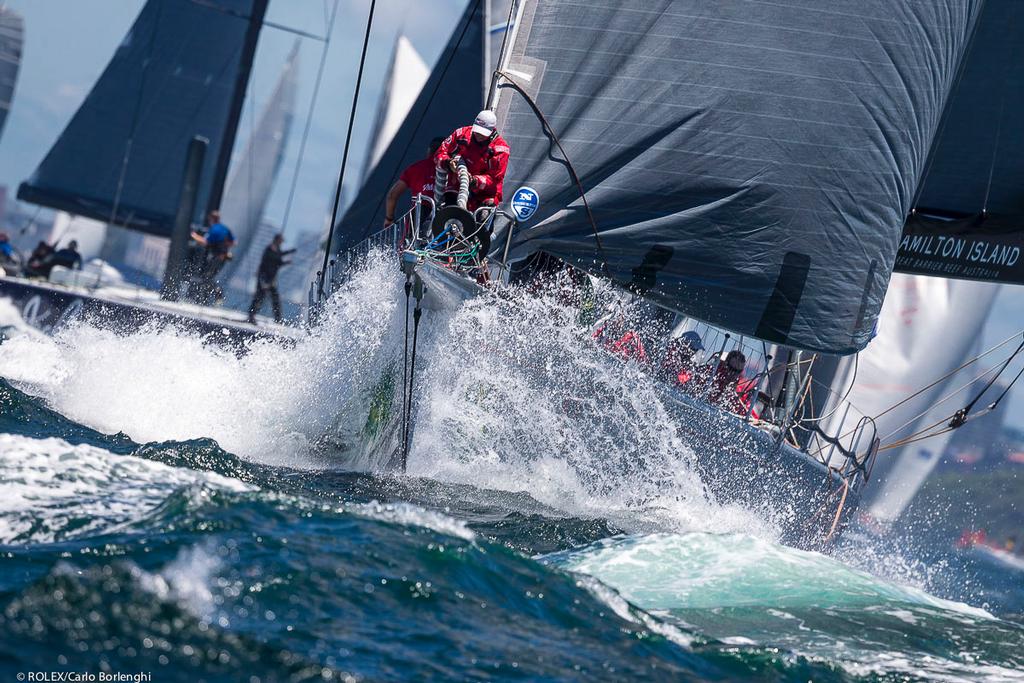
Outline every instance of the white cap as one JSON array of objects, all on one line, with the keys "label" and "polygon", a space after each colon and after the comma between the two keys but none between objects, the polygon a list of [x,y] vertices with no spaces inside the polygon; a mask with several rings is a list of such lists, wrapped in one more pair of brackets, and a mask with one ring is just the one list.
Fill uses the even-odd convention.
[{"label": "white cap", "polygon": [[489,136],[493,133],[496,128],[496,116],[494,112],[490,110],[482,110],[476,117],[472,130],[473,134],[479,134]]}]

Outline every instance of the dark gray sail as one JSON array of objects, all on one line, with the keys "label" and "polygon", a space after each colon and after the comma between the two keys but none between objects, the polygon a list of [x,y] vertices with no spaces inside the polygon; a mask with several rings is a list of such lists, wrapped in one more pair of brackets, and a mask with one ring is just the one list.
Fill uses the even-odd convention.
[{"label": "dark gray sail", "polygon": [[24,31],[24,22],[21,16],[12,10],[4,6],[0,6],[0,134],[1,136],[12,103],[20,65],[23,45]]},{"label": "dark gray sail", "polygon": [[961,74],[952,93],[913,213],[907,223],[896,261],[897,271],[947,277],[1024,284],[1024,129],[1021,125],[1021,113],[1024,109],[1024,3],[1019,0],[986,0]]},{"label": "dark gray sail", "polygon": [[[513,253],[519,258],[540,250],[610,277],[668,308],[745,335],[809,350],[848,354],[865,346],[882,302],[903,224],[980,5],[976,0],[852,0],[777,2],[678,0],[527,0],[522,5],[506,75],[532,96],[571,163],[570,167],[530,104],[505,80],[499,87],[499,124],[512,149],[505,195],[526,184],[537,190],[543,202],[534,222],[517,236]],[[590,208],[582,200],[572,170],[579,178]]]},{"label": "dark gray sail", "polygon": [[431,138],[449,135],[455,128],[470,124],[484,103],[483,73],[484,69],[484,0],[471,0],[460,20],[454,27],[449,41],[415,103],[384,153],[335,229],[333,244],[341,251],[355,244],[382,227],[385,209],[384,201],[387,191],[407,166],[423,158]]},{"label": "dark gray sail", "polygon": [[226,168],[224,149],[233,140],[235,112],[240,106],[255,43],[254,25],[257,29],[268,0],[149,0],[94,87],[31,178],[18,189],[20,199],[158,235],[169,236],[177,205],[188,142],[196,135],[208,138],[210,151],[203,164],[196,211],[203,212],[212,189],[221,186]]}]

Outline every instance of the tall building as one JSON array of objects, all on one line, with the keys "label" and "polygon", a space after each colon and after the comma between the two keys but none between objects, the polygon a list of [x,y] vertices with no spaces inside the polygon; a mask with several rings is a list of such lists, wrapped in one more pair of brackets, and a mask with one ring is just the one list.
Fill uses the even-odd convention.
[{"label": "tall building", "polygon": [[2,135],[8,113],[12,103],[21,60],[24,32],[24,23],[21,16],[3,5],[0,5],[0,135]]}]

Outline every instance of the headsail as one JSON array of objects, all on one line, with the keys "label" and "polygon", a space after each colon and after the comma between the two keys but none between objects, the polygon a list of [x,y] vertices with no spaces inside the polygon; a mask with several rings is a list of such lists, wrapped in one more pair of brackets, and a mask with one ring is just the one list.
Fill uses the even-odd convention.
[{"label": "headsail", "polygon": [[94,87],[30,179],[19,188],[18,198],[157,235],[169,235],[177,207],[188,142],[198,134],[208,139],[211,152],[204,161],[196,210],[202,212],[211,193],[216,194],[226,172],[225,150],[233,139],[235,111],[241,102],[256,36],[268,0],[149,0]]},{"label": "headsail", "polygon": [[[881,523],[888,526],[900,515],[937,462],[943,446],[942,437],[910,443],[901,448],[885,448],[940,420],[945,421],[970,398],[966,391],[939,404],[950,393],[982,373],[975,365],[957,375],[955,370],[972,357],[1000,287],[990,284],[897,274],[892,278],[878,322],[878,334],[859,356],[845,359],[832,389],[848,396],[848,401],[864,415],[875,417],[875,426],[883,448],[876,461],[873,478],[881,482],[870,502],[869,513]],[[828,433],[837,433],[840,414],[822,428]]]},{"label": "headsail", "polygon": [[1024,284],[1024,131],[1019,122],[1024,103],[1024,4],[1018,0],[986,0],[962,73],[953,92],[926,171],[914,213],[908,220],[896,263],[897,271],[958,278]]},{"label": "headsail", "polygon": [[0,6],[0,134],[2,134],[6,120],[13,98],[20,65],[23,44],[24,30],[24,22],[21,16],[5,6]]},{"label": "headsail", "polygon": [[384,91],[381,97],[372,131],[374,136],[373,141],[368,147],[363,171],[364,181],[378,163],[401,126],[420,93],[430,74],[430,70],[407,37],[400,34],[396,40],[387,74]]},{"label": "headsail", "polygon": [[459,22],[455,25],[450,39],[418,97],[374,169],[370,172],[350,207],[335,227],[334,247],[340,251],[357,243],[380,228],[384,218],[384,200],[388,189],[408,165],[422,158],[431,138],[450,134],[456,127],[470,123],[483,104],[485,96],[482,85],[484,68],[485,0],[471,0]]},{"label": "headsail", "polygon": [[506,81],[499,85],[499,124],[512,149],[507,188],[527,184],[537,189],[545,202],[535,224],[516,239],[516,256],[543,250],[629,286],[668,308],[737,332],[804,349],[847,354],[866,345],[884,296],[900,233],[980,4],[977,0],[885,1],[836,0],[827,4],[681,0],[600,0],[586,4],[567,0],[528,0],[522,4],[506,74],[535,99],[584,187],[594,224],[562,157],[529,105]]}]

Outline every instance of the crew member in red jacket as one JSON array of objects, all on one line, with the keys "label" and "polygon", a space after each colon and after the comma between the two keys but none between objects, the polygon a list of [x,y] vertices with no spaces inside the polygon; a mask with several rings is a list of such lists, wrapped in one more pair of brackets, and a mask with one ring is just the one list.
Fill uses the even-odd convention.
[{"label": "crew member in red jacket", "polygon": [[[431,140],[424,158],[410,165],[404,169],[399,178],[391,187],[386,197],[384,228],[389,226],[395,221],[395,211],[400,197],[407,189],[411,194],[414,200],[416,196],[421,194],[433,198],[435,174],[434,157],[444,138],[437,137]],[[428,212],[422,218],[424,224],[429,224],[430,219],[429,204],[424,203]]]},{"label": "crew member in red jacket", "polygon": [[468,211],[474,211],[481,206],[499,204],[502,199],[502,188],[510,151],[508,144],[496,131],[496,117],[493,111],[483,110],[477,116],[473,125],[457,129],[442,143],[434,157],[437,168],[448,171],[446,192],[458,192],[458,160],[464,161],[470,176],[470,194],[467,206]]}]

